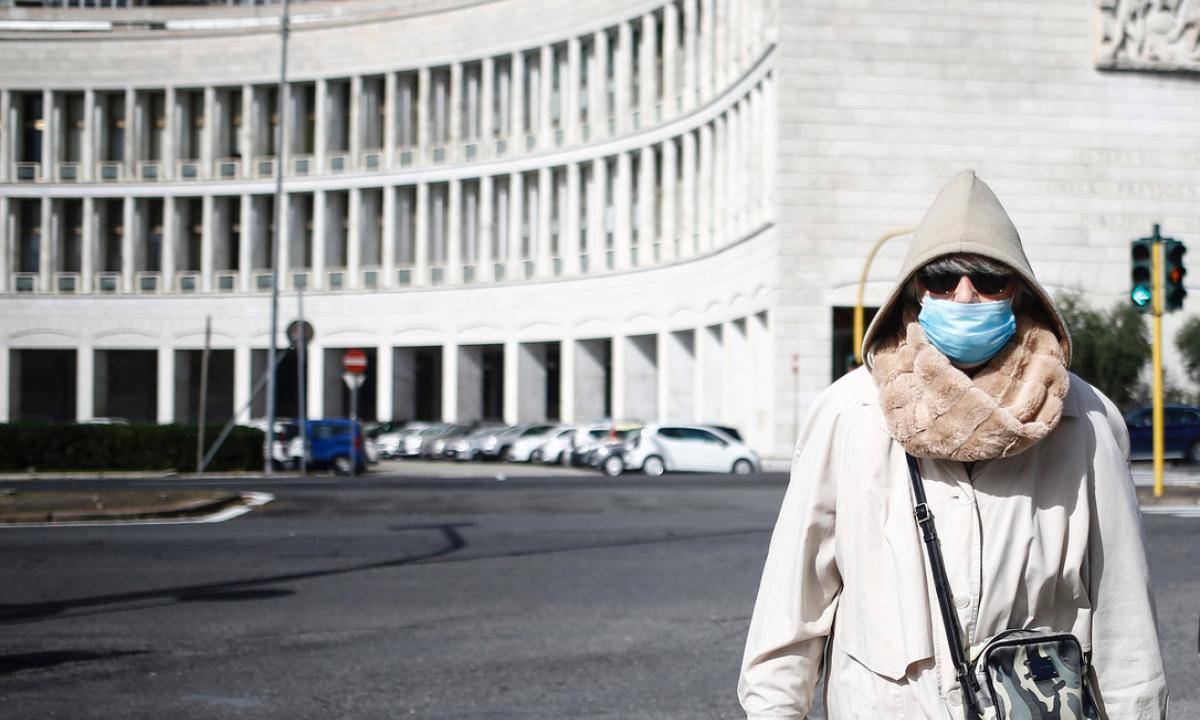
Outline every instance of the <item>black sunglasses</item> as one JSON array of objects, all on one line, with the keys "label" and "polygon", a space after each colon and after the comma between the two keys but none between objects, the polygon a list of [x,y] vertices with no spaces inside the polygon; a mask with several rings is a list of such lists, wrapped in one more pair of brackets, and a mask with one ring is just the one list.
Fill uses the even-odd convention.
[{"label": "black sunglasses", "polygon": [[945,271],[929,272],[920,271],[918,275],[918,280],[927,291],[934,294],[949,294],[957,288],[961,277],[967,276],[977,291],[985,295],[997,295],[1005,291],[1009,286],[1012,280],[1012,274],[996,274],[979,271],[973,271],[969,273],[958,273]]}]

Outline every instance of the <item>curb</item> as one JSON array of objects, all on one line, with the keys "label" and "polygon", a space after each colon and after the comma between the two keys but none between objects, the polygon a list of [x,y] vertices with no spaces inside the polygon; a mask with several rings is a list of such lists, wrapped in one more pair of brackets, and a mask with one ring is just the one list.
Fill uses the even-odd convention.
[{"label": "curb", "polygon": [[73,523],[87,523],[176,519],[211,515],[245,503],[245,498],[239,493],[224,493],[216,497],[191,499],[169,502],[158,505],[149,504],[124,508],[85,510],[57,510],[53,509],[7,513],[0,512],[0,526],[16,526],[38,524]]}]

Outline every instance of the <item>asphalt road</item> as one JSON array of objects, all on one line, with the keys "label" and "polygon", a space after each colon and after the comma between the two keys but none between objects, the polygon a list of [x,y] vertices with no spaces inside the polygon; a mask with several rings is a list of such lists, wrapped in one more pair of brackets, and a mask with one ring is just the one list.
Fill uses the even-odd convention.
[{"label": "asphalt road", "polygon": [[[375,475],[357,480],[223,480],[202,484],[275,493],[276,501],[233,521],[204,525],[0,529],[0,718],[531,718],[738,718],[734,689],[741,648],[769,535],[784,487],[782,476],[629,478],[386,478]],[[1146,524],[1176,718],[1200,717],[1197,648],[1199,519],[1148,514]],[[128,483],[134,486],[171,484],[160,480]]]}]

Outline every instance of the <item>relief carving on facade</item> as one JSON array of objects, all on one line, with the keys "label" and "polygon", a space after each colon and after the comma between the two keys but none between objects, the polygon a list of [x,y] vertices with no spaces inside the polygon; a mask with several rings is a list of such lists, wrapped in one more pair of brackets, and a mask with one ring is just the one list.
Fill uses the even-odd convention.
[{"label": "relief carving on facade", "polygon": [[1102,69],[1115,69],[1200,72],[1200,0],[1096,0],[1096,38],[1094,51],[1096,66]]}]

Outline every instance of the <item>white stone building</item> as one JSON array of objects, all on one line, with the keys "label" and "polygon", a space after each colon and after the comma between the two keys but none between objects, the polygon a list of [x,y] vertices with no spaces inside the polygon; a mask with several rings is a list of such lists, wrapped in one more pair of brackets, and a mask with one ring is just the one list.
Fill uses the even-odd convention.
[{"label": "white stone building", "polygon": [[[873,0],[580,0],[562,4],[521,0],[318,0],[294,2],[284,147],[276,148],[277,4],[79,8],[79,1],[0,0],[0,420],[118,416],[161,422],[193,420],[205,318],[213,318],[209,414],[263,415],[251,388],[266,366],[276,163],[286,174],[279,251],[282,321],[296,318],[298,288],[315,331],[305,383],[310,417],[346,414],[339,356],[349,347],[366,350],[370,364],[361,410],[364,417],[589,421],[605,417],[709,421],[735,425],[766,455],[787,455],[808,400],[846,368],[850,313],[863,260],[876,237],[916,222],[941,183],[961,167],[973,167],[994,187],[1022,230],[1034,266],[1051,288],[1083,290],[1098,302],[1113,303],[1127,293],[1128,242],[1157,223],[1180,240],[1200,236],[1200,91],[1195,9],[1133,14],[1120,0],[989,0],[916,6]],[[904,242],[886,245],[870,273],[866,300],[881,300],[894,275]],[[280,369],[280,413],[296,411],[296,366],[289,356]]]}]

